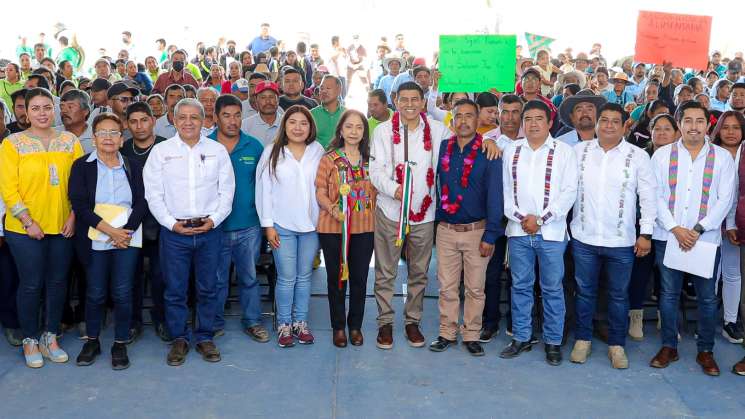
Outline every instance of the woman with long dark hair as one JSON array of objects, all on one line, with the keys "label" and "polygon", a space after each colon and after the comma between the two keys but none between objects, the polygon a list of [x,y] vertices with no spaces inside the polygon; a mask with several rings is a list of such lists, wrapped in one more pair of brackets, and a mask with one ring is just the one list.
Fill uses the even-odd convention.
[{"label": "woman with long dark hair", "polygon": [[314,261],[319,245],[316,231],[319,209],[316,197],[315,180],[319,162],[325,151],[316,140],[316,126],[310,112],[303,106],[295,105],[287,109],[281,120],[279,130],[273,144],[266,147],[259,162],[257,174],[256,204],[261,226],[265,228],[266,237],[273,250],[278,277],[275,293],[277,307],[278,335],[278,346],[283,347],[294,346],[296,338],[300,344],[310,344],[315,341],[307,323],[307,317],[310,294],[310,282]]},{"label": "woman with long dark hair", "polygon": [[[735,223],[735,217],[728,217],[725,225],[726,237],[722,240],[720,269],[722,282],[723,320],[722,336],[732,343],[743,343],[743,333],[737,325],[738,306],[741,302],[741,292],[742,288],[741,279],[741,241],[745,236],[738,234],[738,227]],[[745,136],[745,117],[742,113],[730,110],[722,113],[711,135],[712,143],[726,149],[734,159],[741,153],[740,146]],[[737,159],[739,176],[743,176],[743,166]],[[737,202],[732,210],[737,211]]]},{"label": "woman with long dark hair", "polygon": [[[341,116],[327,154],[321,159],[315,182],[317,200],[321,210],[317,228],[326,266],[328,295],[334,346],[347,347],[346,327],[348,327],[350,344],[357,346],[362,345],[363,337],[361,330],[365,303],[367,278],[374,245],[375,211],[376,191],[370,180],[368,167],[369,159],[370,135],[367,122],[363,114],[355,110],[347,110]],[[345,300],[347,283],[350,291],[349,312],[345,317]]]},{"label": "woman with long dark hair", "polygon": [[663,114],[669,114],[670,111],[666,103],[660,99],[655,99],[646,104],[639,120],[631,129],[630,133],[627,137],[628,142],[641,148],[646,148],[651,140],[651,134],[649,128],[651,120],[658,115]]}]

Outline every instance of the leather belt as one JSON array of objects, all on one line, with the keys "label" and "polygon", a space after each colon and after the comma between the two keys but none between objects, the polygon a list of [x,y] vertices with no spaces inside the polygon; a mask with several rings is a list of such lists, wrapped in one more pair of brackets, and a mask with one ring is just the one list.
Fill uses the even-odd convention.
[{"label": "leather belt", "polygon": [[440,222],[440,225],[447,229],[452,230],[458,232],[468,232],[480,229],[484,229],[486,224],[486,220],[481,220],[473,223],[465,224],[452,224],[444,222]]},{"label": "leather belt", "polygon": [[200,227],[205,223],[204,218],[207,218],[205,217],[195,217],[197,218],[183,219],[177,219],[177,221],[185,223],[185,227],[190,228],[196,228]]}]

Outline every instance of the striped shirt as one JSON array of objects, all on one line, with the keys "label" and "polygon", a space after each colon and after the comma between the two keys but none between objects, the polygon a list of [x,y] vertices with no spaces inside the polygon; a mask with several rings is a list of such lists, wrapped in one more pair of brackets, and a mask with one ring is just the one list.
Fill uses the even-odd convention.
[{"label": "striped shirt", "polygon": [[[335,161],[336,152],[329,152],[321,159],[315,182],[317,202],[321,208],[317,228],[317,233],[341,234],[341,223],[331,215],[330,209],[339,206],[339,189],[340,185],[338,164],[344,164],[339,161]],[[375,224],[375,205],[377,192],[369,179],[369,175],[363,180],[350,182],[352,199],[350,234],[356,234],[374,232]]]}]

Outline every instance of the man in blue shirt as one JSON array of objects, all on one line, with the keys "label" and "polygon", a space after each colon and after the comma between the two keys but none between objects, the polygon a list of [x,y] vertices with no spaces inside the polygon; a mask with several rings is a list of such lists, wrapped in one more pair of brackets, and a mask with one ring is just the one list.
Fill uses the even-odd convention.
[{"label": "man in blue shirt", "polygon": [[270,24],[266,23],[261,23],[261,31],[260,35],[253,39],[250,44],[246,47],[252,54],[254,57],[259,53],[268,51],[272,47],[277,45],[277,40],[269,35]]},{"label": "man in blue shirt", "polygon": [[235,96],[227,94],[219,97],[215,104],[215,110],[217,129],[208,137],[224,145],[229,153],[234,172],[236,184],[231,213],[222,225],[222,248],[220,253],[217,276],[217,295],[218,305],[214,327],[216,336],[222,334],[225,326],[224,307],[229,289],[230,263],[234,262],[240,291],[240,302],[242,310],[242,323],[244,332],[256,341],[264,343],[269,341],[268,331],[261,325],[260,294],[255,267],[261,243],[261,229],[255,203],[255,179],[256,170],[263,148],[259,140],[240,131],[243,103]]},{"label": "man in blue shirt", "polygon": [[464,276],[465,294],[463,324],[460,328],[463,341],[469,353],[475,356],[485,355],[479,341],[485,297],[484,292],[487,265],[494,250],[495,241],[505,233],[501,221],[503,210],[502,179],[502,159],[488,160],[481,148],[482,137],[476,134],[479,112],[477,104],[467,98],[457,102],[453,110],[452,127],[456,134],[440,146],[437,172],[440,197],[436,207],[437,235],[437,274],[440,287],[439,303],[440,317],[439,337],[430,345],[430,351],[441,352],[457,342],[458,324],[460,310],[459,287],[462,272]]}]

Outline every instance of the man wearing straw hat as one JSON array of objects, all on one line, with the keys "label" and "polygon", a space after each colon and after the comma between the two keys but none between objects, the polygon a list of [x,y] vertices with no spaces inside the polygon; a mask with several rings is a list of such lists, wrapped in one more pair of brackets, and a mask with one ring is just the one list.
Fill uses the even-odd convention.
[{"label": "man wearing straw hat", "polygon": [[623,106],[627,103],[634,102],[634,96],[631,92],[626,90],[626,86],[633,84],[629,79],[627,74],[623,72],[617,72],[609,80],[613,85],[613,89],[603,92],[602,94],[609,103],[615,103]]}]

